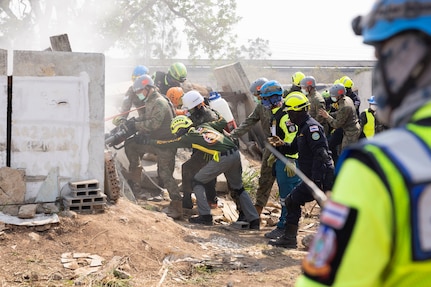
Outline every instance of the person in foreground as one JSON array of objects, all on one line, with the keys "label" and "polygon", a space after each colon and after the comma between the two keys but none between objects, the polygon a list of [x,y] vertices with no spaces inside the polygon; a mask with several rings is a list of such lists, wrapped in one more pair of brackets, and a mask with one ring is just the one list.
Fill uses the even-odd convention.
[{"label": "person in foreground", "polygon": [[364,18],[358,17],[352,22],[355,33],[364,37],[364,43],[374,45],[378,61],[373,74],[375,99],[379,108],[378,116],[382,123],[392,128],[369,139],[349,147],[340,156],[336,179],[331,199],[326,202],[320,218],[321,222],[318,232],[302,265],[304,273],[297,281],[295,286],[431,286],[431,213],[429,208],[431,201],[431,52],[431,1],[392,0],[377,2],[368,16]]}]

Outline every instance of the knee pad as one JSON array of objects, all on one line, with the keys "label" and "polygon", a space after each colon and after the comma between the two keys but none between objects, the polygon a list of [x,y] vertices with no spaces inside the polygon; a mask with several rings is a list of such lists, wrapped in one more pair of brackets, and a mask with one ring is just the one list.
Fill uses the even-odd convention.
[{"label": "knee pad", "polygon": [[245,190],[243,187],[239,189],[235,189],[231,192],[231,196],[234,201],[235,202],[239,202],[240,195],[241,195],[244,190],[245,192]]}]

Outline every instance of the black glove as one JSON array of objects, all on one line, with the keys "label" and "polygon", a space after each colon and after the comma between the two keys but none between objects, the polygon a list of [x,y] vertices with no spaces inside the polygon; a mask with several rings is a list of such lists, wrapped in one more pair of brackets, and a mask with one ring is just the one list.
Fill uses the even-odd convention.
[{"label": "black glove", "polygon": [[135,138],[135,142],[139,144],[146,145],[148,145],[150,140],[148,136],[144,134],[136,134],[134,138]]},{"label": "black glove", "polygon": [[135,119],[133,118],[129,119],[131,120],[126,121],[125,125],[128,131],[134,133],[136,132],[135,121]]}]

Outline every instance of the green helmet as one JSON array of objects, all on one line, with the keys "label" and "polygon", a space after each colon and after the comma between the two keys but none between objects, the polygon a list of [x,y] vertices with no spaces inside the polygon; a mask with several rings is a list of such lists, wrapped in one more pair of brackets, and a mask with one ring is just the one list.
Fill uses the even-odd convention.
[{"label": "green helmet", "polygon": [[329,98],[331,96],[329,91],[327,90],[324,91],[320,94],[325,98]]},{"label": "green helmet", "polygon": [[185,81],[187,76],[187,70],[184,64],[180,62],[175,62],[177,63],[173,63],[169,68],[168,73],[172,78],[181,83]]}]

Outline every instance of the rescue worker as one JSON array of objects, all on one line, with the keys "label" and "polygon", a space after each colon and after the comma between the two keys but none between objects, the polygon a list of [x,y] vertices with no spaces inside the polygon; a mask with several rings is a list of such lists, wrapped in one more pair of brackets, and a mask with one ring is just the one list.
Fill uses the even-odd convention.
[{"label": "rescue worker", "polygon": [[151,143],[161,147],[166,147],[183,148],[192,147],[206,153],[211,159],[193,176],[193,191],[196,196],[199,216],[189,218],[190,223],[209,225],[213,224],[211,210],[207,200],[204,185],[213,180],[219,175],[223,173],[227,180],[228,185],[233,189],[233,196],[236,197],[245,216],[250,225],[250,229],[259,229],[260,222],[259,217],[253,205],[250,197],[243,187],[242,180],[242,169],[240,155],[239,151],[235,143],[222,133],[212,128],[209,124],[205,123],[194,127],[192,121],[186,116],[177,116],[172,120],[171,127],[171,132],[177,136],[172,140],[163,140],[151,141]]},{"label": "rescue worker", "polygon": [[340,78],[340,83],[343,84],[346,90],[346,95],[350,98],[351,98],[354,104],[358,118],[360,113],[359,111],[361,103],[361,101],[359,97],[353,90],[354,83],[351,78],[347,76],[344,76]]},{"label": "rescue worker", "polygon": [[305,76],[300,83],[302,93],[308,97],[310,104],[309,112],[310,116],[316,120],[324,127],[325,135],[329,133],[330,128],[327,122],[318,112],[320,108],[326,109],[326,104],[324,99],[321,95],[316,89],[316,79],[312,76]]},{"label": "rescue worker", "polygon": [[283,98],[284,98],[290,93],[296,91],[301,91],[301,87],[300,83],[301,81],[305,76],[305,74],[299,71],[292,74],[291,81],[291,88],[288,90],[284,90],[283,93]]},{"label": "rescue worker", "polygon": [[337,168],[337,178],[330,200],[326,202],[321,214],[319,230],[302,265],[304,273],[297,279],[296,286],[377,286],[388,287],[405,286],[426,287],[431,286],[431,231],[429,206],[431,175],[431,52],[429,48],[431,41],[431,1],[383,0],[375,3],[369,15],[355,18],[352,23],[355,33],[363,36],[364,44],[374,45],[377,64],[373,72],[373,93],[379,109],[378,119],[392,129],[377,135],[373,138],[346,149],[340,157],[340,164]]},{"label": "rescue worker", "polygon": [[184,94],[184,92],[182,88],[180,87],[173,87],[169,88],[166,94],[166,96],[171,102],[175,109],[176,115],[184,115],[186,114],[186,110],[185,109],[181,109],[182,103],[182,97]]},{"label": "rescue worker", "polygon": [[332,86],[329,91],[330,91],[331,99],[333,102],[338,104],[338,110],[330,114],[323,108],[319,109],[319,115],[326,119],[330,126],[335,129],[339,128],[343,128],[343,137],[341,145],[341,149],[345,148],[346,146],[357,142],[359,138],[360,130],[360,126],[359,121],[357,117],[356,110],[352,100],[346,96],[346,91],[344,85],[340,83]]},{"label": "rescue worker", "polygon": [[182,83],[184,83],[187,77],[187,70],[184,64],[180,62],[175,62],[169,67],[168,72],[156,71],[152,76],[155,85],[158,89],[162,95],[166,95],[167,91],[172,87],[181,87]]},{"label": "rescue worker", "polygon": [[[261,91],[262,103],[266,109],[271,110],[271,127],[270,125],[271,136],[268,140],[272,141],[273,137],[287,143],[291,143],[294,139],[297,133],[297,126],[289,121],[289,117],[286,111],[282,97],[283,89],[280,83],[274,80],[270,80],[263,84],[260,90]],[[281,207],[281,213],[276,228],[269,232],[265,233],[265,238],[275,239],[281,236],[285,233],[287,211],[285,203],[286,198],[301,180],[292,169],[287,169],[284,163],[280,160],[276,160],[275,156],[273,155],[268,158],[268,165],[272,167],[273,173],[276,178],[279,191],[279,195]],[[294,153],[292,154],[285,154],[286,157],[295,167],[297,163],[298,153]]]},{"label": "rescue worker", "polygon": [[[216,111],[212,109],[204,103],[204,98],[197,90],[192,90],[184,94],[182,101],[183,101],[183,108],[187,111],[186,113],[191,120],[194,127],[198,126],[204,123],[208,123],[213,128],[220,132],[226,127],[227,123],[225,119]],[[183,192],[182,207],[189,210],[193,208],[193,203],[191,198],[193,177],[200,169],[208,163],[209,157],[202,151],[194,148],[191,158],[182,164],[182,186]],[[204,184],[207,199],[211,208],[216,208],[218,203],[217,200],[215,185],[216,187],[216,179],[214,179]]]},{"label": "rescue worker", "polygon": [[136,79],[134,85],[134,90],[137,95],[145,98],[145,113],[134,122],[128,128],[135,128],[137,132],[136,136],[125,141],[125,152],[129,162],[129,172],[124,175],[133,182],[135,189],[141,189],[141,181],[140,183],[142,168],[140,165],[140,159],[145,152],[151,152],[157,154],[157,172],[164,185],[168,191],[171,201],[169,207],[166,211],[167,215],[175,219],[182,218],[182,209],[181,204],[182,200],[179,189],[173,176],[175,165],[176,148],[162,149],[144,144],[147,138],[161,140],[168,140],[174,138],[170,131],[170,124],[175,114],[173,107],[169,100],[160,94],[157,90],[152,79],[149,75],[143,75]]},{"label": "rescue worker", "polygon": [[148,74],[149,70],[146,66],[142,65],[137,65],[134,69],[131,76],[132,84],[128,89],[123,99],[122,104],[120,110],[120,115],[114,118],[112,122],[116,127],[127,120],[130,110],[133,106],[138,109],[137,111],[140,116],[142,115],[144,111],[143,107],[145,98],[141,97],[140,99],[133,89],[134,80],[140,76]]},{"label": "rescue worker", "polygon": [[362,112],[361,111],[360,117],[361,133],[359,138],[365,138],[369,139],[371,138],[376,134],[386,129],[386,127],[382,124],[380,122],[376,116],[376,112],[378,108],[374,96],[372,96],[368,99],[369,107]]},{"label": "rescue worker", "polygon": [[[276,146],[277,150],[284,154],[291,154],[298,153],[298,168],[320,188],[325,191],[331,190],[334,178],[334,168],[332,159],[329,152],[327,140],[322,126],[313,118],[309,115],[308,111],[310,104],[308,98],[303,94],[299,92],[293,92],[285,99],[285,103],[290,120],[298,126],[298,132],[296,137],[291,144],[286,143],[280,146]],[[292,248],[297,248],[297,233],[299,220],[301,216],[301,206],[314,199],[309,189],[302,180],[286,198],[285,203],[287,210],[285,234],[277,239],[269,241],[269,244],[277,247]],[[287,168],[296,169],[295,165],[286,165]]]},{"label": "rescue worker", "polygon": [[[270,109],[266,109],[261,102],[261,86],[269,80],[262,77],[257,79],[250,85],[249,90],[253,95],[256,102],[255,110],[236,128],[230,133],[231,137],[238,139],[250,130],[259,120],[266,138],[271,137],[270,129],[272,113],[271,113]],[[255,207],[259,215],[261,214],[268,201],[275,178],[272,173],[272,167],[269,166],[267,162],[271,152],[267,149],[263,149],[262,160],[258,182],[258,187],[256,193]]]}]

